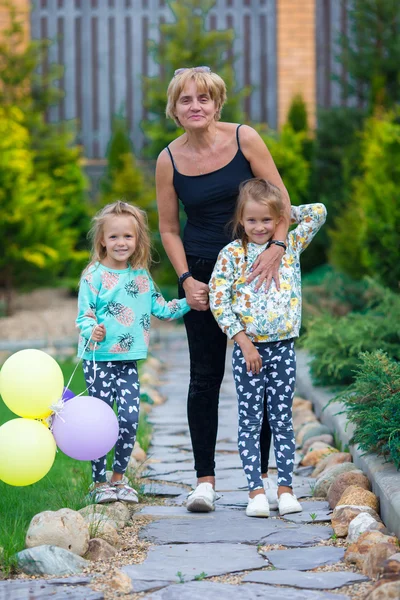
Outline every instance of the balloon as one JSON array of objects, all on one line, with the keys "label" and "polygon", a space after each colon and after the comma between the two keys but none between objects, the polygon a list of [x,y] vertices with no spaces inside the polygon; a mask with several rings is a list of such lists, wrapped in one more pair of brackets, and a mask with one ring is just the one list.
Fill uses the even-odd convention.
[{"label": "balloon", "polygon": [[0,393],[5,403],[11,411],[22,417],[42,419],[52,412],[50,406],[61,398],[64,383],[61,369],[55,360],[49,355],[42,351],[34,349],[27,349],[15,353],[6,360],[0,372]]},{"label": "balloon", "polygon": [[18,486],[25,486],[33,484],[43,478],[49,471],[55,459],[56,445],[52,433],[41,422],[30,419],[18,418],[7,422],[0,427],[0,479],[9,485]]},{"label": "balloon", "polygon": [[97,398],[89,396],[81,396],[70,399],[64,406],[60,413],[53,416],[53,433],[57,446],[67,455],[78,460],[95,460],[106,455],[116,443],[119,432],[119,426],[117,418],[111,407],[103,401]]},{"label": "balloon", "polygon": [[69,388],[65,387],[64,388],[62,394],[62,400],[65,402],[76,396]]}]

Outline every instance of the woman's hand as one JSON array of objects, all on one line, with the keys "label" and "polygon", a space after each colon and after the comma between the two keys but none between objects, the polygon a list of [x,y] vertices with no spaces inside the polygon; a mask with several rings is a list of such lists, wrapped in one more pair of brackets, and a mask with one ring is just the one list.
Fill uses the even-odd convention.
[{"label": "woman's hand", "polygon": [[209,289],[208,285],[195,279],[191,277],[184,280],[183,287],[185,291],[186,299],[189,305],[192,309],[200,311],[206,311],[209,307],[209,298],[208,300]]},{"label": "woman's hand", "polygon": [[254,290],[258,290],[264,282],[264,284],[267,291],[271,285],[271,281],[274,280],[277,291],[280,289],[279,272],[279,268],[284,252],[283,248],[273,244],[266,250],[259,255],[252,265],[252,271],[245,283],[250,283],[258,276],[258,280]]}]

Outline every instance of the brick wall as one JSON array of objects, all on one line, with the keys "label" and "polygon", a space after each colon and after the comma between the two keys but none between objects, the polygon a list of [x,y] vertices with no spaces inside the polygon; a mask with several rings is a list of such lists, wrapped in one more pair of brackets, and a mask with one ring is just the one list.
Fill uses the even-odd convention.
[{"label": "brick wall", "polygon": [[[14,5],[18,12],[19,13],[27,15],[25,21],[26,26],[27,40],[29,35],[30,29],[30,22],[29,18],[30,12],[30,0],[12,0]],[[0,7],[0,33],[3,28],[7,25],[7,20],[8,10],[1,6]]]},{"label": "brick wall", "polygon": [[316,79],[315,32],[315,0],[277,0],[277,40],[278,120],[278,125],[282,125],[286,120],[291,101],[294,95],[301,93],[307,105],[309,118],[309,124],[312,128],[315,124]]}]

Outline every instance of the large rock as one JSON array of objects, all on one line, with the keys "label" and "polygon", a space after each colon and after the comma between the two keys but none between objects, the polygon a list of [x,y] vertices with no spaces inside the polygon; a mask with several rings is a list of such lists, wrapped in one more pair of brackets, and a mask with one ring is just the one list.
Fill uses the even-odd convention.
[{"label": "large rock", "polygon": [[361,470],[356,469],[352,471],[343,473],[336,477],[328,491],[327,498],[329,505],[332,509],[336,507],[340,498],[345,490],[349,487],[355,485],[364,489],[369,490],[372,488],[368,479]]},{"label": "large rock", "polygon": [[400,553],[395,553],[397,554],[392,555],[386,560],[382,566],[382,576],[385,577],[392,577],[392,576],[400,578]]},{"label": "large rock", "polygon": [[105,540],[98,538],[92,538],[89,543],[89,548],[85,556],[85,558],[91,561],[107,560],[113,557],[117,552],[117,550],[107,542]]},{"label": "large rock", "polygon": [[332,526],[336,535],[339,537],[346,537],[348,534],[348,529],[351,522],[361,513],[369,513],[376,521],[380,520],[379,516],[374,510],[369,507],[363,506],[344,506],[338,507],[337,505],[332,514]]},{"label": "large rock", "polygon": [[330,487],[337,477],[343,473],[355,470],[357,470],[356,466],[352,463],[344,463],[342,464],[334,465],[327,470],[317,479],[314,490],[314,497],[326,498]]},{"label": "large rock", "polygon": [[119,502],[107,504],[95,504],[89,505],[79,510],[79,512],[84,518],[99,514],[103,520],[110,521],[111,525],[116,527],[118,530],[124,528],[130,519],[130,512],[125,503]]},{"label": "large rock", "polygon": [[[300,447],[301,446],[302,446],[305,440],[303,440],[304,436],[306,435],[307,431],[310,431],[316,427],[316,423],[315,422],[311,422],[304,425],[297,431],[296,440]],[[326,433],[328,432],[323,432]],[[318,434],[313,434],[316,435]],[[313,436],[308,436],[311,437]]]},{"label": "large rock", "polygon": [[294,396],[293,401],[293,410],[302,409],[312,410],[312,405],[311,401],[307,400],[304,399],[298,396]]},{"label": "large rock", "polygon": [[[350,453],[344,452],[338,452],[328,456],[319,462],[312,474],[313,477],[319,477],[323,475],[325,471],[335,465],[344,463],[348,462],[352,462],[352,458]],[[309,439],[303,447],[304,448],[309,443]],[[325,437],[330,437],[328,436],[322,436]]]},{"label": "large rock", "polygon": [[25,542],[27,548],[46,545],[61,547],[77,555],[82,556],[86,553],[89,543],[89,528],[82,515],[77,512],[67,508],[64,508],[57,511],[44,511],[34,516],[29,525]]},{"label": "large rock", "polygon": [[298,410],[293,413],[293,428],[295,432],[302,429],[300,428],[308,423],[315,423],[317,420],[316,416],[311,411],[305,410]]},{"label": "large rock", "polygon": [[352,485],[345,490],[340,498],[338,502],[337,507],[344,505],[361,506],[368,506],[373,509],[377,512],[379,512],[379,499],[375,494],[356,485]]},{"label": "large rock", "polygon": [[365,598],[365,600],[398,600],[400,597],[400,578],[399,580],[393,581],[388,582],[384,580],[378,581],[377,583],[371,591]]},{"label": "large rock", "polygon": [[147,456],[145,451],[141,448],[140,444],[136,441],[134,445],[133,452],[132,450],[131,456],[137,460],[140,464],[144,462],[146,460]]},{"label": "large rock", "polygon": [[102,515],[97,514],[85,516],[89,526],[90,536],[92,538],[99,538],[104,540],[116,548],[119,544],[119,539],[116,527],[116,523],[112,524],[112,521],[108,519],[104,519]]},{"label": "large rock", "polygon": [[372,531],[376,530],[385,533],[386,529],[382,522],[377,521],[373,516],[368,513],[364,512],[360,512],[349,524],[348,529],[347,543],[352,543],[356,542],[359,537],[364,533],[368,531]]},{"label": "large rock", "polygon": [[59,547],[50,545],[44,545],[24,550],[16,554],[17,563],[20,570],[25,573],[31,575],[73,575],[82,572],[90,563],[79,556],[69,551]]},{"label": "large rock", "polygon": [[314,436],[310,438],[303,444],[302,449],[302,453],[305,454],[307,453],[309,449],[315,442],[320,441],[325,443],[331,446],[333,446],[334,440],[332,435],[330,434],[323,434],[319,436]]},{"label": "large rock", "polygon": [[367,532],[361,535],[356,542],[350,545],[345,552],[344,558],[346,562],[353,563],[360,569],[361,569],[367,554],[374,545],[385,544],[390,544],[397,548],[392,554],[396,552],[398,548],[396,545],[397,541],[395,537],[385,535],[377,531],[373,531],[371,532]]},{"label": "large rock", "polygon": [[316,444],[311,447],[308,452],[301,461],[300,464],[304,466],[314,466],[323,459],[333,453],[337,452],[336,448],[331,447],[326,444],[322,442],[316,442]]},{"label": "large rock", "polygon": [[371,547],[367,554],[363,563],[362,570],[365,575],[375,578],[383,574],[386,560],[395,553],[398,549],[397,543],[387,542],[382,542]]},{"label": "large rock", "polygon": [[330,429],[326,426],[319,423],[315,424],[311,424],[311,427],[304,432],[302,437],[302,441],[303,445],[310,437],[313,437],[318,435],[329,434],[331,433]]}]

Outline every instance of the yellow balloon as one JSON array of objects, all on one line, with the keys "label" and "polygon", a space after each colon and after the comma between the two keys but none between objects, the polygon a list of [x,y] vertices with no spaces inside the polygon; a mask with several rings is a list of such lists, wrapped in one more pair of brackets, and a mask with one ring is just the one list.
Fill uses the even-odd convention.
[{"label": "yellow balloon", "polygon": [[41,422],[29,419],[17,418],[7,422],[0,427],[0,479],[9,485],[18,486],[26,486],[37,482],[47,474],[52,466],[55,459],[56,445],[53,435]]},{"label": "yellow balloon", "polygon": [[0,393],[5,403],[11,411],[21,417],[34,418],[43,418],[51,414],[50,406],[61,398],[64,384],[62,371],[57,362],[49,355],[42,351],[34,349],[27,349],[15,353],[6,360],[0,372]]}]

